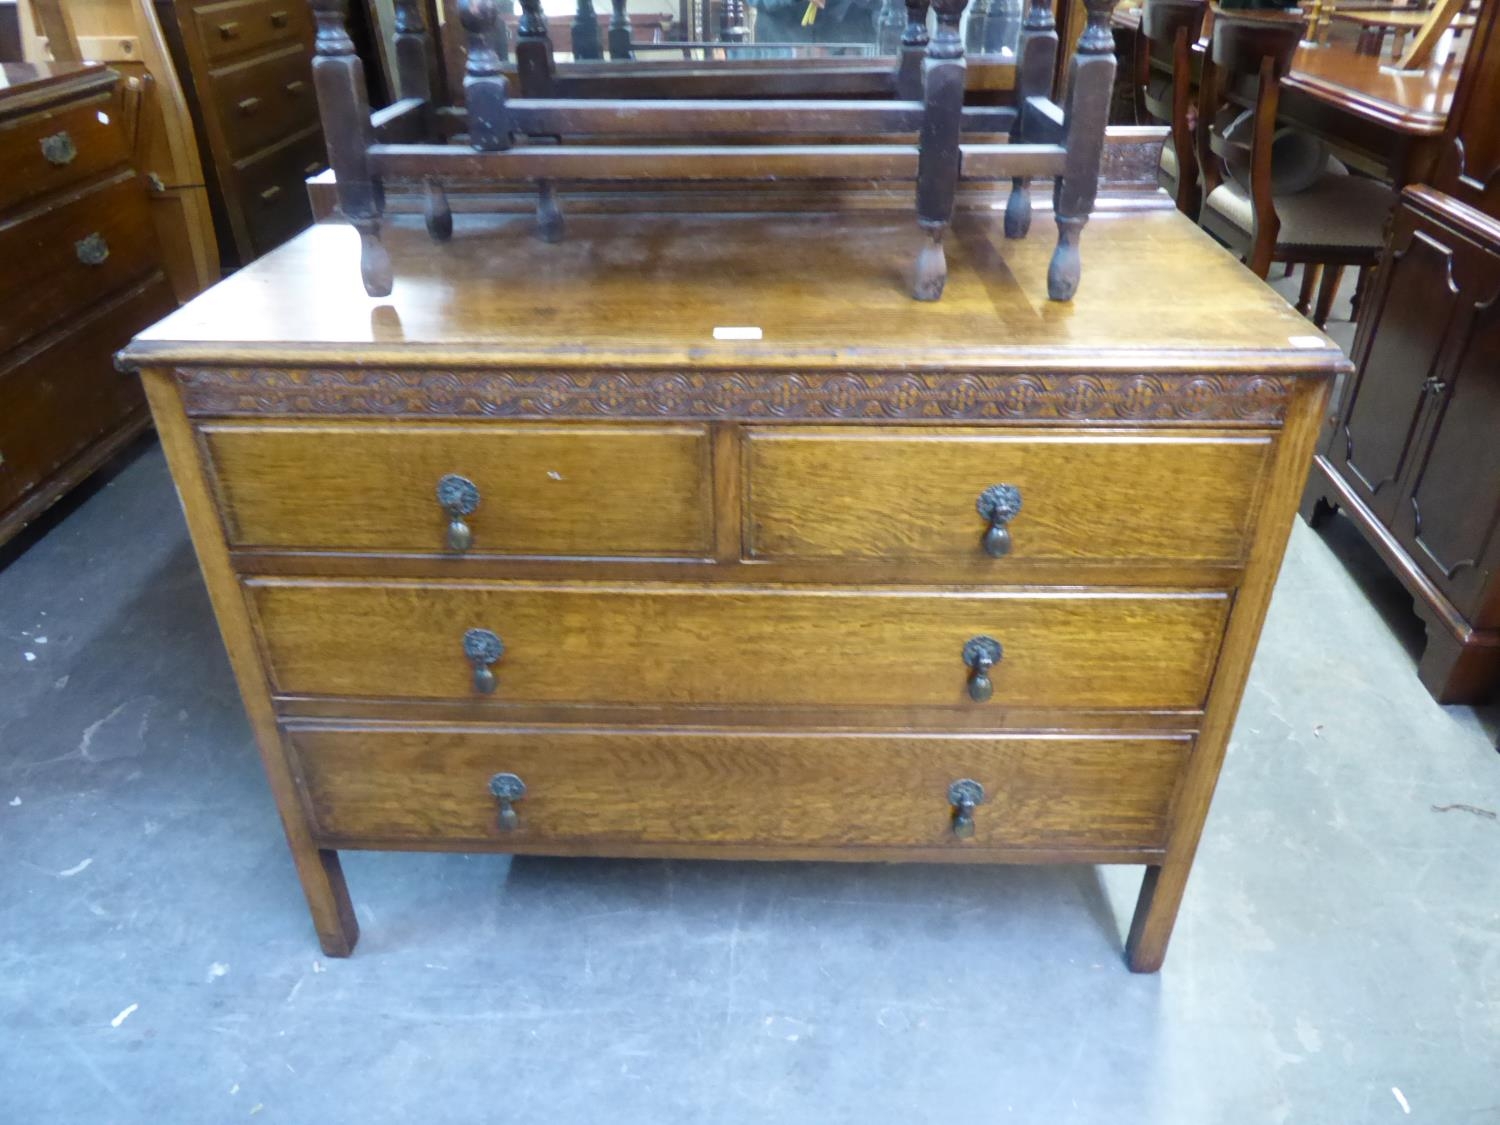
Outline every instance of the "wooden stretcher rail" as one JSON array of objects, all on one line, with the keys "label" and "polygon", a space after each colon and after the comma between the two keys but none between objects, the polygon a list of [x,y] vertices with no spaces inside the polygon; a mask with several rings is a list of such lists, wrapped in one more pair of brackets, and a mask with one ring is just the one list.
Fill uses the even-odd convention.
[{"label": "wooden stretcher rail", "polygon": [[[606,102],[589,99],[542,99],[516,98],[505,103],[510,122],[517,132],[532,135],[607,135],[634,134],[660,136],[755,133],[857,136],[894,133],[914,133],[920,130],[925,110],[921,101],[787,100],[716,99],[695,101],[647,99]],[[965,107],[961,122],[965,132],[1008,134],[1016,119],[1015,107]]]},{"label": "wooden stretcher rail", "polygon": [[[631,146],[627,147],[542,145],[487,152],[442,145],[376,145],[368,149],[371,168],[376,175],[392,181],[458,183],[543,180],[572,181],[649,180],[654,181],[917,180],[919,151],[916,145],[680,146]],[[1006,179],[1018,176],[1053,176],[1062,173],[1066,151],[1061,145],[962,144],[960,179]]]}]

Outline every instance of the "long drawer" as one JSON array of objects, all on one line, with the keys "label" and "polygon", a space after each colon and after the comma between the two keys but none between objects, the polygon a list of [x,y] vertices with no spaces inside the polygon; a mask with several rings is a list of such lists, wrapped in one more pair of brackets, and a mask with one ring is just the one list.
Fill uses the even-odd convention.
[{"label": "long drawer", "polygon": [[[551,842],[915,848],[952,850],[996,848],[1153,848],[1163,845],[1177,779],[1191,745],[1190,737],[945,736],[916,734],[788,735],[672,731],[606,732],[571,729],[416,728],[324,729],[292,726],[287,732],[316,830],[327,840],[376,842],[497,841],[525,849]],[[960,779],[979,782],[983,798],[973,809],[971,837],[957,835],[950,786]],[[490,781],[502,773],[518,778],[525,792],[509,802],[514,821],[506,828]]]},{"label": "long drawer", "polygon": [[303,41],[309,34],[308,6],[300,0],[230,0],[225,3],[202,5],[194,11],[193,18],[205,58],[211,63],[253,51],[278,42]]},{"label": "long drawer", "polygon": [[293,44],[275,53],[213,72],[210,78],[210,93],[224,126],[227,143],[233,157],[238,158],[251,155],[283,138],[309,126],[316,119],[316,103],[312,85],[310,61],[307,50],[302,44]]},{"label": "long drawer", "polygon": [[44,213],[0,228],[0,353],[62,321],[79,315],[157,266],[158,250],[146,194],[137,176],[127,169],[106,183],[56,205]]},{"label": "long drawer", "polygon": [[[681,584],[368,582],[261,579],[246,582],[246,593],[259,621],[274,688],[284,695],[583,704],[984,707],[972,698],[966,644],[979,636],[1000,642],[1000,660],[989,669],[992,703],[1023,707],[1126,709],[1195,709],[1204,701],[1230,601],[1224,593],[969,591],[827,587],[704,587]],[[488,696],[464,645],[469,630],[487,630],[503,645],[503,653],[489,665],[479,644],[475,659],[497,679]]]},{"label": "long drawer", "polygon": [[0,127],[0,165],[5,174],[0,177],[0,212],[5,212],[26,199],[39,197],[85,181],[128,160],[130,153],[120,124],[113,119],[117,113],[119,98],[106,90],[97,98],[29,116]]},{"label": "long drawer", "polygon": [[[748,429],[744,458],[747,555],[762,559],[889,559],[967,561],[1003,582],[1008,560],[1091,560],[1238,563],[1245,555],[1256,494],[1269,463],[1272,440],[1267,435],[1102,433],[1068,435],[904,427],[792,427]],[[1014,513],[1001,521],[1006,540],[999,558],[987,554],[982,541],[991,524],[979,511],[986,489],[1007,488]]]},{"label": "long drawer", "polygon": [[[234,546],[421,553],[450,553],[449,528],[456,513],[470,536],[467,554],[582,556],[706,556],[713,550],[710,444],[706,427],[691,425],[570,425],[492,423],[481,425],[252,425],[227,423],[204,426],[199,432],[220,493],[228,538]],[[438,485],[451,475],[473,487],[454,514],[439,502]]]}]

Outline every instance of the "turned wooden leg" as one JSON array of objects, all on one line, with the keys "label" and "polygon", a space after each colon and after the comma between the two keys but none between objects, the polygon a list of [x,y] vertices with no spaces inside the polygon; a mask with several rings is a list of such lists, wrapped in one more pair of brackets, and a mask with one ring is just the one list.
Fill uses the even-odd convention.
[{"label": "turned wooden leg", "polygon": [[1149,866],[1146,870],[1126,944],[1126,963],[1131,972],[1154,973],[1162,967],[1186,884],[1190,863],[1184,862],[1174,865]]},{"label": "turned wooden leg", "polygon": [[1320,263],[1309,262],[1304,264],[1298,299],[1295,306],[1296,310],[1304,316],[1308,315],[1313,306],[1314,293],[1319,281],[1323,268]]},{"label": "turned wooden leg", "polygon": [[288,835],[294,859],[323,953],[331,957],[348,957],[358,941],[359,929],[337,852],[298,845]]},{"label": "turned wooden leg", "polygon": [[1026,237],[1029,232],[1032,216],[1032,203],[1029,177],[1015,177],[1012,181],[1012,188],[1008,198],[1004,215],[1004,234],[1006,238],[1017,239]]},{"label": "turned wooden leg", "polygon": [[1076,293],[1081,277],[1080,235],[1089,218],[1085,215],[1071,218],[1059,216],[1056,221],[1058,230],[1058,241],[1049,265],[1048,276],[1048,296],[1055,301],[1069,301]]},{"label": "turned wooden leg", "polygon": [[1319,288],[1313,322],[1320,330],[1324,327],[1328,319],[1341,282],[1345,267],[1341,265],[1330,265],[1325,270],[1322,282]]},{"label": "turned wooden leg", "polygon": [[1486,701],[1500,684],[1500,647],[1465,641],[1455,636],[1442,624],[1423,614],[1427,640],[1418,668],[1419,679],[1436,701],[1442,704],[1476,704]]},{"label": "turned wooden leg", "polygon": [[380,237],[380,220],[378,215],[350,218],[361,239],[361,255],[360,264],[362,280],[367,294],[372,297],[387,297],[393,289],[393,268],[389,254]]},{"label": "turned wooden leg", "polygon": [[916,260],[912,292],[914,299],[925,301],[935,301],[941,298],[947,278],[947,266],[943,243],[946,224],[933,224],[923,223],[924,240]]},{"label": "turned wooden leg", "polygon": [[564,220],[558,204],[554,185],[549,181],[543,180],[538,182],[537,216],[536,233],[539,238],[549,243],[555,243],[561,241],[564,235]]},{"label": "turned wooden leg", "polygon": [[426,184],[424,215],[426,227],[430,236],[437,241],[446,241],[451,238],[453,227],[452,212],[445,189],[434,181],[429,180]]},{"label": "turned wooden leg", "polygon": [[1356,321],[1373,270],[1373,266],[1363,266],[1358,269],[1355,290],[1351,299],[1351,307],[1350,318],[1351,322]]}]

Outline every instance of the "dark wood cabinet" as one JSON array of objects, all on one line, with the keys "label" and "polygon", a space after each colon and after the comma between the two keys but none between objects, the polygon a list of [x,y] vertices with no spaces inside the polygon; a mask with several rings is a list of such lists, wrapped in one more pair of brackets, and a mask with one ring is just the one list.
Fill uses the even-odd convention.
[{"label": "dark wood cabinet", "polygon": [[1440,702],[1476,702],[1491,694],[1500,678],[1500,126],[1491,109],[1500,92],[1500,0],[1486,5],[1458,91],[1433,185],[1410,188],[1403,194],[1355,347],[1356,373],[1345,389],[1309,482],[1302,512],[1313,524],[1334,505],[1347,512],[1412,593],[1429,637],[1418,674]]}]

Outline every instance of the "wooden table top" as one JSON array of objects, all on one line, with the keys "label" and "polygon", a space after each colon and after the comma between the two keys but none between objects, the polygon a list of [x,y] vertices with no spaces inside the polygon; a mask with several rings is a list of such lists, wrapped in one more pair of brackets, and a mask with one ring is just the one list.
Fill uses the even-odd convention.
[{"label": "wooden table top", "polygon": [[[910,215],[569,215],[566,240],[549,246],[534,238],[532,217],[459,216],[451,243],[433,244],[415,217],[385,224],[397,282],[390,298],[369,299],[359,283],[357,234],[345,224],[320,224],[246,267],[137,337],[123,356],[127,364],[297,363],[787,367],[816,369],[968,366],[976,370],[1202,371],[1206,369],[1304,372],[1346,369],[1343,354],[1277,295],[1177,211],[1097,214],[1084,232],[1082,289],[1071,304],[1046,300],[1046,273],[1056,229],[1044,211],[1026,240],[1005,241],[1000,217],[960,216],[947,241],[951,277],[939,303],[912,301],[905,280],[922,235]],[[715,339],[715,328],[759,328],[761,340]]]},{"label": "wooden table top", "polygon": [[[1322,46],[1298,48],[1290,72],[1282,81],[1282,89],[1302,92],[1341,111],[1400,133],[1415,137],[1436,136],[1443,132],[1461,69],[1461,57],[1434,62],[1422,71],[1408,75],[1395,72],[1380,57],[1358,53],[1352,44],[1334,41]],[[1131,30],[1139,29],[1140,10],[1116,11],[1116,25]],[[1206,41],[1196,45],[1199,51],[1206,49]]]}]

